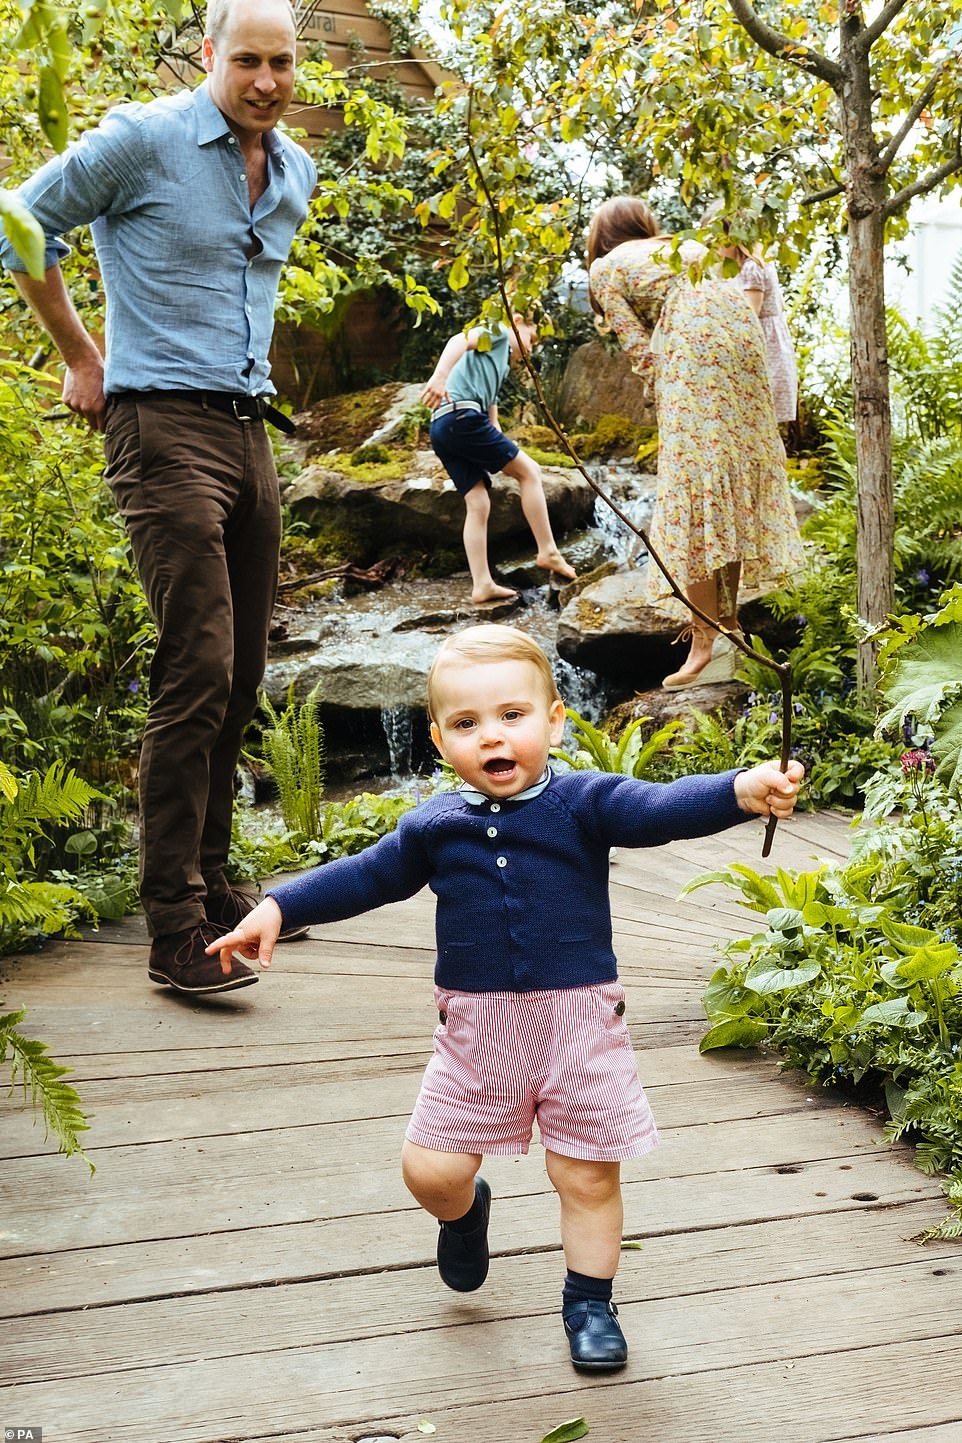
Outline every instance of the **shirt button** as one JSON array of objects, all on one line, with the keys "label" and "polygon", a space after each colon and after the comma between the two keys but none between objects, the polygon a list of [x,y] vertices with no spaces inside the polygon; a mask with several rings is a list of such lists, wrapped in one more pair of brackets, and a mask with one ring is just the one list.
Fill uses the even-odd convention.
[{"label": "shirt button", "polygon": [[498,833],[498,829],[493,826],[487,827],[487,836],[491,838],[497,837]]},{"label": "shirt button", "polygon": [[491,805],[490,809],[492,813],[499,813],[501,808],[499,803],[493,802]]},{"label": "shirt button", "polygon": [[502,869],[508,865],[508,861],[506,857],[502,855],[497,858],[497,866]]}]

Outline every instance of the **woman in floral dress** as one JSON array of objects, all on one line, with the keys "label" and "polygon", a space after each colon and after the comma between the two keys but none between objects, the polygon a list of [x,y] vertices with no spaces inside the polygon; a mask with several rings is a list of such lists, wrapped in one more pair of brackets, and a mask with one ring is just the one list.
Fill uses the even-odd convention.
[{"label": "woman in floral dress", "polygon": [[[799,571],[804,559],[774,412],[763,337],[757,318],[736,287],[718,278],[692,279],[690,271],[707,253],[695,242],[680,243],[681,271],[672,268],[672,240],[660,231],[651,209],[635,196],[607,200],[594,214],[589,232],[587,256],[592,304],[617,337],[639,375],[652,367],[659,432],[658,489],[650,533],[652,544],[684,594],[726,630],[738,630],[737,599],[739,584],[752,589],[773,590]],[[713,631],[675,600],[659,568],[648,566],[648,601],[666,614],[692,619],[690,654],[681,669],[662,682],[670,690],[728,680],[734,675],[737,652],[728,638]]]}]

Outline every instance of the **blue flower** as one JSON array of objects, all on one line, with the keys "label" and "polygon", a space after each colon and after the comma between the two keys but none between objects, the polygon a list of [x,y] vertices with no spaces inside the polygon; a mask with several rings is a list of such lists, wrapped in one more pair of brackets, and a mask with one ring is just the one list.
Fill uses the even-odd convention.
[{"label": "blue flower", "polygon": [[135,679],[129,683],[129,691],[135,694],[139,692],[140,686],[139,682]]},{"label": "blue flower", "polygon": [[929,585],[931,579],[930,574],[924,567],[920,567],[915,574],[915,579],[919,586],[925,587]]}]

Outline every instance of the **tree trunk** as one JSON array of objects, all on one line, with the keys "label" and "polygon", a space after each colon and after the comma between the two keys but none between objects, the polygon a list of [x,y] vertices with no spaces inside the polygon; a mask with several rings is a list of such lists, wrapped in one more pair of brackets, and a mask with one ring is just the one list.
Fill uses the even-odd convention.
[{"label": "tree trunk", "polygon": [[[891,442],[891,422],[884,291],[884,223],[881,212],[887,193],[872,126],[872,95],[868,58],[855,43],[860,25],[842,23],[842,65],[845,76],[839,98],[844,139],[849,237],[849,280],[853,398],[857,477],[857,608],[860,619],[873,629],[884,626],[894,607],[894,517]],[[857,676],[860,695],[866,700],[875,686],[875,645],[871,638],[859,644]]]}]

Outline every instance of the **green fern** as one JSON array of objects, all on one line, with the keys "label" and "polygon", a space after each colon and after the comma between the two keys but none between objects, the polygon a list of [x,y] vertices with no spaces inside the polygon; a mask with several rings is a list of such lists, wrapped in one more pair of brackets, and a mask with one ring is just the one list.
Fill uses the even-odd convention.
[{"label": "green fern", "polygon": [[11,951],[33,939],[38,933],[77,935],[73,925],[78,916],[96,917],[95,910],[88,898],[69,884],[22,879],[33,865],[37,841],[46,835],[45,827],[77,820],[92,800],[102,795],[59,762],[53,763],[44,774],[30,773],[20,781],[8,767],[0,762],[0,953]]},{"label": "green fern", "polygon": [[294,700],[292,687],[288,694],[288,703],[283,713],[278,713],[265,693],[261,703],[269,723],[262,735],[262,748],[264,760],[278,788],[281,809],[285,824],[296,837],[315,838],[321,836],[321,820],[325,773],[325,752],[323,730],[317,715],[319,687],[315,687],[299,707]]},{"label": "green fern", "polygon": [[0,1017],[0,1063],[9,1063],[11,1078],[10,1096],[14,1093],[19,1078],[24,1097],[43,1118],[46,1138],[53,1134],[59,1150],[65,1157],[78,1156],[87,1164],[92,1175],[96,1167],[84,1152],[78,1136],[89,1128],[78,1093],[63,1079],[70,1069],[56,1063],[49,1055],[46,1044],[26,1037],[16,1030],[26,1015],[25,1008]]}]

